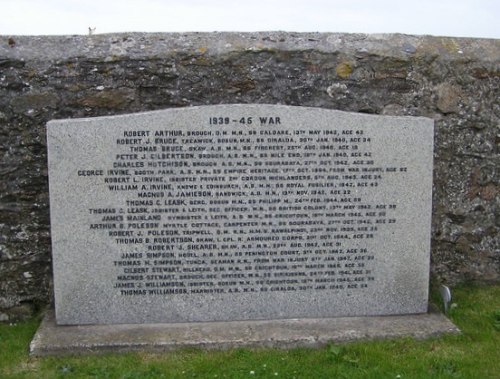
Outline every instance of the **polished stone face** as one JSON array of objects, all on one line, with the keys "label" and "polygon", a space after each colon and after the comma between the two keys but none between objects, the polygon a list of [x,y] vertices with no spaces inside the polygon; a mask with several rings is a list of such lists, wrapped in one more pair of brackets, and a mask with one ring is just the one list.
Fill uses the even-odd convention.
[{"label": "polished stone face", "polygon": [[137,323],[304,318],[422,313],[427,310],[428,293],[432,186],[433,121],[424,118],[373,116],[313,108],[266,105],[224,105],[186,108],[99,118],[50,121],[47,128],[54,279],[57,322],[61,324]]}]

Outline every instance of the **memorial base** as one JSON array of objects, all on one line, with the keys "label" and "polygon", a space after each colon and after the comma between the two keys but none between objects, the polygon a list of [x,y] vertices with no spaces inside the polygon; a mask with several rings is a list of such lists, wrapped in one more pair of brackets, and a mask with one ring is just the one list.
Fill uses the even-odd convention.
[{"label": "memorial base", "polygon": [[329,318],[325,319],[300,319],[220,322],[160,324],[120,324],[106,325],[60,326],[56,325],[53,310],[47,313],[30,345],[30,355],[37,356],[139,351],[164,352],[180,348],[195,347],[206,349],[223,349],[241,347],[271,347],[284,348],[307,347],[320,347],[332,342],[336,343],[387,338],[410,337],[421,339],[440,335],[446,333],[460,333],[459,329],[441,313],[431,309],[429,313],[416,315]]}]

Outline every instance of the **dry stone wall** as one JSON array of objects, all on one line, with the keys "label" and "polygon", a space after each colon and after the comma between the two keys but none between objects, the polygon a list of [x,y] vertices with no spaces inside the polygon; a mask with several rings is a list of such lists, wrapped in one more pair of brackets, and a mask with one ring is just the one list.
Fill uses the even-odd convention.
[{"label": "dry stone wall", "polygon": [[432,246],[432,275],[438,281],[452,285],[464,281],[495,282],[500,281],[500,184],[499,131],[500,40],[490,40],[392,35],[272,33],[118,34],[114,35],[43,37],[0,36],[0,321],[10,321],[30,315],[39,306],[50,303],[52,297],[50,237],[45,123],[52,119],[99,116],[196,105],[246,103],[281,104],[315,107],[376,114],[426,116],[435,120],[434,184]]}]

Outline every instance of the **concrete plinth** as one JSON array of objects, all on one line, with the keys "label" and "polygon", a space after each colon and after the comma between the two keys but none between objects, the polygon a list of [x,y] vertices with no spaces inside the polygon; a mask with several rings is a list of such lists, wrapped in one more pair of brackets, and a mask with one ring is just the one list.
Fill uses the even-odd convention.
[{"label": "concrete plinth", "polygon": [[48,311],[30,346],[31,356],[37,356],[139,351],[162,352],[180,348],[195,347],[207,349],[223,349],[239,347],[272,347],[283,348],[306,347],[319,347],[331,342],[336,343],[408,336],[420,339],[436,336],[446,333],[460,333],[459,329],[442,314],[434,311],[425,314],[397,316],[355,317],[320,319],[303,319],[193,323],[159,324],[126,324],[71,326],[60,326],[56,325],[53,311]]}]

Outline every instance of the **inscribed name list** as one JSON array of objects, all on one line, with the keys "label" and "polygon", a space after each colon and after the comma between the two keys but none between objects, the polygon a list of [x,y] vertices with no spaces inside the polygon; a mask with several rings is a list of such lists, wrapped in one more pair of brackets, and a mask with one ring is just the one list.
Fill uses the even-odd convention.
[{"label": "inscribed name list", "polygon": [[55,300],[57,321],[61,324],[177,322],[328,317],[418,313],[427,311],[429,271],[433,139],[433,121],[423,118],[362,115],[315,108],[266,105],[219,105],[167,110],[108,117],[50,121],[47,127]]}]

